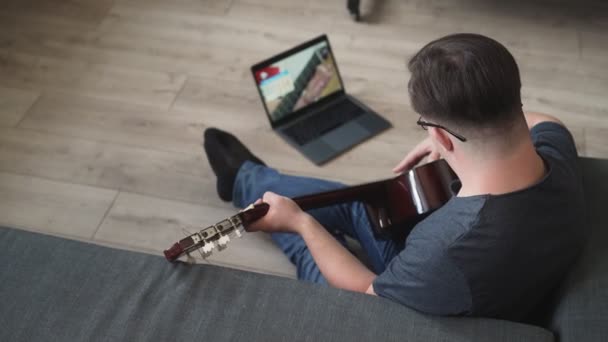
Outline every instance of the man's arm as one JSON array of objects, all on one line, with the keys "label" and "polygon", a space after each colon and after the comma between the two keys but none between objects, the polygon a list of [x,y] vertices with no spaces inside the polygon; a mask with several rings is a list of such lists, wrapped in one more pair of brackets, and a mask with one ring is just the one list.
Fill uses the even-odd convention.
[{"label": "man's arm", "polygon": [[366,267],[351,253],[343,246],[324,228],[312,216],[307,215],[300,225],[298,229],[321,272],[330,284],[335,287],[358,292],[368,292],[376,275]]},{"label": "man's arm", "polygon": [[536,125],[543,122],[554,122],[559,124],[563,126],[565,126],[562,121],[553,116],[546,114],[534,112],[527,112],[529,113],[524,113],[525,118],[529,129],[530,129]]},{"label": "man's arm", "polygon": [[557,159],[568,160],[570,165],[575,165],[578,154],[573,136],[562,122],[556,118],[547,114],[535,113],[525,113],[526,122],[530,130],[532,141],[537,151],[541,152],[547,155],[551,155]]},{"label": "man's arm", "polygon": [[302,210],[290,199],[267,191],[256,203],[265,202],[270,205],[268,213],[262,218],[246,227],[247,231],[286,232],[298,234],[303,238],[312,256],[323,275],[332,286],[353,291],[370,293],[371,285],[376,275],[368,269],[330,234],[323,226],[310,215]]}]

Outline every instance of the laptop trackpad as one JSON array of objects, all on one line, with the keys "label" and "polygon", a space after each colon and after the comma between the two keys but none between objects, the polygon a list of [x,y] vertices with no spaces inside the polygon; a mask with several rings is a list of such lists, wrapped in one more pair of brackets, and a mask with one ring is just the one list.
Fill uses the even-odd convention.
[{"label": "laptop trackpad", "polygon": [[322,140],[334,149],[339,151],[347,148],[361,141],[369,135],[369,133],[367,129],[355,122],[350,122],[334,130],[323,136]]}]

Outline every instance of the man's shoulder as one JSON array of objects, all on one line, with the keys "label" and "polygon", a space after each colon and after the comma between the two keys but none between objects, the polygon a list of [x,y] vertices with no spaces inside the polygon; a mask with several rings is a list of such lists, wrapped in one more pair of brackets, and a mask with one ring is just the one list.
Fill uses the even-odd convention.
[{"label": "man's shoulder", "polygon": [[453,197],[444,205],[418,224],[412,231],[408,237],[407,243],[413,243],[426,242],[430,247],[446,249],[455,241],[469,232],[479,219],[489,197],[482,195],[462,198],[460,197]]},{"label": "man's shoulder", "polygon": [[471,297],[465,276],[449,256],[449,247],[463,234],[468,230],[475,219],[476,211],[483,205],[477,202],[473,205],[463,205],[458,198],[454,198],[417,225],[408,236],[404,250],[395,257],[389,264],[386,270],[375,279],[373,286],[378,295],[391,299],[424,312],[442,315],[468,314],[471,310]]}]

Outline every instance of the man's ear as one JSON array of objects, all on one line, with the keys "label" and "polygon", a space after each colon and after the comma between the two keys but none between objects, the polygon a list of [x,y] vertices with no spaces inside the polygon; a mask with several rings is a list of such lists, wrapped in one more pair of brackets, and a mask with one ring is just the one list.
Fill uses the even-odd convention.
[{"label": "man's ear", "polygon": [[434,127],[429,127],[429,133],[433,139],[447,151],[449,152],[453,151],[454,145],[453,147],[452,137],[446,132],[442,129]]}]

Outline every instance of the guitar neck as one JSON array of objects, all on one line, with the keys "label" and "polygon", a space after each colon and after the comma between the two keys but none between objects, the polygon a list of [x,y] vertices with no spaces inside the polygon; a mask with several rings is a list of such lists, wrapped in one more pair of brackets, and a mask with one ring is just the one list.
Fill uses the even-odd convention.
[{"label": "guitar neck", "polygon": [[176,260],[181,256],[201,248],[203,257],[210,255],[211,251],[217,246],[223,249],[230,240],[230,237],[234,235],[240,237],[241,234],[240,229],[262,217],[268,212],[270,206],[266,203],[251,205],[235,215],[203,229],[188,236],[175,243],[168,249],[164,251],[165,258],[172,262]]},{"label": "guitar neck", "polygon": [[370,183],[329,191],[293,198],[294,202],[299,205],[301,209],[306,210],[319,208],[341,203],[360,201],[375,202],[385,194],[388,186],[396,180],[394,179],[387,179],[389,180],[378,181]]}]

